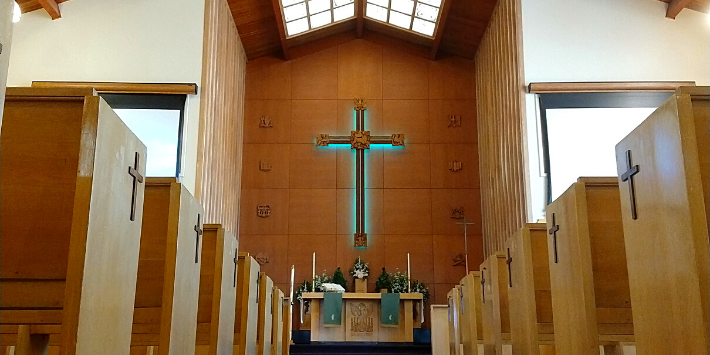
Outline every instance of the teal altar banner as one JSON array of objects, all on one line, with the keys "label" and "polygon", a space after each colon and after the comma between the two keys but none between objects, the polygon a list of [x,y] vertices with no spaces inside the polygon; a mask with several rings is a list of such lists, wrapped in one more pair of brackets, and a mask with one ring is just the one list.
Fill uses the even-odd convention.
[{"label": "teal altar banner", "polygon": [[324,326],[337,326],[341,325],[342,311],[342,293],[335,293],[327,292],[324,293],[323,306],[323,322]]},{"label": "teal altar banner", "polygon": [[400,294],[398,293],[386,293],[381,295],[381,324],[388,326],[395,326],[399,324]]}]

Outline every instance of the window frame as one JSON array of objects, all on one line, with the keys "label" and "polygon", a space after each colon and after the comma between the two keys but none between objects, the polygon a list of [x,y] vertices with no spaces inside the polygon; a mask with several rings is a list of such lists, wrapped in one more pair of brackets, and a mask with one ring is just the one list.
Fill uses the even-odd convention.
[{"label": "window frame", "polygon": [[547,110],[552,109],[597,108],[657,108],[671,96],[673,92],[575,92],[571,93],[546,93],[536,94],[539,107],[540,117],[541,138],[542,142],[544,172],[546,179],[546,187],[545,196],[548,206],[552,201],[552,185],[551,166],[549,150],[549,138],[548,133]]},{"label": "window frame", "polygon": [[143,109],[166,110],[175,110],[180,112],[177,142],[177,155],[176,168],[174,176],[179,179],[182,173],[183,159],[183,154],[184,130],[187,95],[183,94],[142,94],[120,93],[99,93],[100,96],[107,102],[112,109]]}]

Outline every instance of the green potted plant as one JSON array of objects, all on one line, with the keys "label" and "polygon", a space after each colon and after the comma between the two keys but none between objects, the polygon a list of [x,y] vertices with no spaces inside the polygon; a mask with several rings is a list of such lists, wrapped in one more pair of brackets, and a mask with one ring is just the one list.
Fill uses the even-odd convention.
[{"label": "green potted plant", "polygon": [[341,285],[346,290],[347,282],[342,271],[340,267],[338,267],[334,273],[332,277],[332,283]]},{"label": "green potted plant", "polygon": [[391,283],[390,279],[390,275],[383,266],[381,275],[378,278],[376,282],[376,291],[379,292],[383,293],[387,293],[390,287]]}]

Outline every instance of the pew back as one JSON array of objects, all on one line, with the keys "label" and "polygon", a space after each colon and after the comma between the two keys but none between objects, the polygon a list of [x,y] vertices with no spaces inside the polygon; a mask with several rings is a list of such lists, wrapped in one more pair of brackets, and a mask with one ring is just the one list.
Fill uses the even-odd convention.
[{"label": "pew back", "polygon": [[257,334],[259,303],[259,283],[260,267],[256,260],[247,253],[238,253],[237,280],[237,293],[235,325],[235,335],[234,339],[235,345],[234,353],[237,355],[256,354],[257,344]]},{"label": "pew back", "polygon": [[[3,332],[19,332],[21,326],[35,334],[62,334],[56,341],[64,354],[97,354],[111,348],[112,354],[129,354],[132,306],[134,297],[143,203],[143,183],[134,184],[127,167],[135,167],[140,175],[145,175],[146,148],[113,111],[93,90],[68,89],[7,88],[3,125],[0,140],[0,183],[2,231],[0,247],[0,322]],[[17,341],[17,335],[3,334],[2,345],[10,345]]]},{"label": "pew back", "polygon": [[547,208],[548,244],[548,248],[556,349],[558,354],[598,354],[598,346],[607,342],[633,341],[633,325],[628,283],[628,275],[622,226],[618,184],[615,178],[581,178]]},{"label": "pew back", "polygon": [[451,355],[461,355],[461,345],[462,347],[461,336],[460,311],[461,299],[459,287],[454,287],[447,294],[448,313],[449,335],[449,350]]},{"label": "pew back", "polygon": [[263,272],[260,272],[259,277],[259,297],[257,339],[257,355],[271,355],[271,345],[274,307],[273,302],[273,280]]},{"label": "pew back", "polygon": [[291,336],[292,316],[292,312],[291,297],[284,297],[283,302],[283,319],[282,342],[282,355],[288,355],[290,352]]},{"label": "pew back", "polygon": [[[709,269],[708,220],[710,213],[710,87],[689,87],[680,89],[616,146],[616,150],[627,258],[628,262],[630,290],[638,354],[707,354],[710,346],[708,335]],[[638,166],[638,173],[631,177],[634,193],[630,191],[630,182],[621,178],[632,166]],[[636,202],[636,220],[632,212],[632,201]]]},{"label": "pew back", "polygon": [[547,231],[545,223],[528,223],[506,242],[507,263],[510,270],[508,284],[508,294],[510,309],[511,340],[513,352],[517,354],[523,354],[540,355],[540,345],[553,343],[553,321],[549,266],[547,243]]},{"label": "pew back", "polygon": [[461,315],[461,341],[463,345],[463,355],[478,355],[478,344],[482,342],[483,338],[482,331],[482,318],[481,281],[480,272],[476,271],[472,271],[460,281],[462,298]]},{"label": "pew back", "polygon": [[284,297],[284,293],[277,287],[273,287],[272,306],[273,311],[272,316],[272,321],[271,354],[275,355],[279,355],[282,353],[284,344],[283,341],[284,317],[283,309]]},{"label": "pew back", "polygon": [[497,253],[488,257],[481,266],[483,286],[482,293],[482,315],[484,351],[486,355],[492,354],[503,355],[503,343],[510,340],[510,323],[508,297],[507,293],[508,289],[508,279],[505,254]]}]

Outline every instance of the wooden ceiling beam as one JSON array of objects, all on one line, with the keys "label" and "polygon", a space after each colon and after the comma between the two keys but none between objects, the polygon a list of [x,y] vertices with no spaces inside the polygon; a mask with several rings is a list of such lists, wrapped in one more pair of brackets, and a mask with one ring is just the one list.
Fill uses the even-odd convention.
[{"label": "wooden ceiling beam", "polygon": [[439,48],[445,31],[445,27],[448,16],[451,6],[452,0],[444,0],[443,7],[441,8],[441,12],[439,22],[437,26],[436,31],[431,50],[430,56],[430,60],[436,60]]},{"label": "wooden ceiling beam", "polygon": [[286,36],[286,31],[282,14],[281,7],[278,0],[271,0],[274,13],[278,29],[280,40],[282,50],[284,58],[287,61],[291,59],[288,43]]},{"label": "wooden ceiling beam", "polygon": [[363,36],[364,22],[364,17],[366,2],[366,0],[357,0],[356,16],[357,20],[357,30],[356,34],[357,38],[362,38]]},{"label": "wooden ceiling beam", "polygon": [[685,8],[692,3],[693,0],[672,0],[668,5],[667,10],[666,17],[671,19],[675,19],[678,14]]},{"label": "wooden ceiling beam", "polygon": [[53,20],[55,20],[61,18],[61,14],[60,11],[59,6],[55,0],[38,0],[38,2],[45,10],[50,16]]}]

